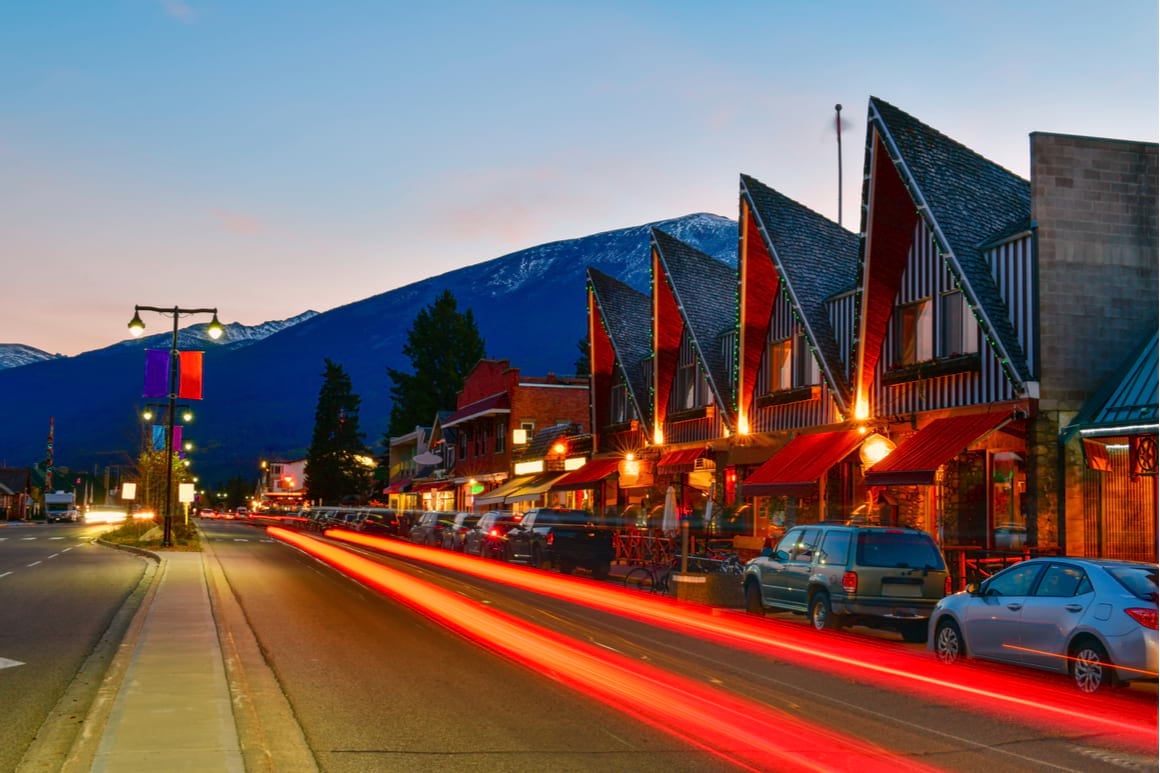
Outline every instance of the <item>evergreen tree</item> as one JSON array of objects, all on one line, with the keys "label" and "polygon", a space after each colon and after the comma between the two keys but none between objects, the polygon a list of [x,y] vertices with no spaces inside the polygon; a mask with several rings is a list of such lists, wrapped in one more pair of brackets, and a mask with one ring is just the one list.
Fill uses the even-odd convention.
[{"label": "evergreen tree", "polygon": [[579,357],[575,362],[576,376],[581,377],[591,376],[590,346],[590,340],[588,335],[584,335],[586,336],[578,341],[577,346],[580,353]]},{"label": "evergreen tree", "polygon": [[305,467],[305,481],[306,495],[309,500],[326,504],[337,504],[346,496],[364,497],[369,487],[369,470],[357,457],[369,454],[359,430],[359,410],[361,399],[353,393],[350,377],[341,366],[327,358],[315,414],[315,425]]},{"label": "evergreen tree", "polygon": [[459,313],[456,300],[450,290],[445,290],[432,304],[419,312],[408,333],[403,352],[410,360],[414,372],[410,374],[388,367],[388,374],[392,382],[391,393],[392,403],[388,433],[383,445],[389,447],[389,437],[403,435],[429,423],[439,410],[453,409],[468,372],[485,356],[485,343],[478,330],[472,310]]}]

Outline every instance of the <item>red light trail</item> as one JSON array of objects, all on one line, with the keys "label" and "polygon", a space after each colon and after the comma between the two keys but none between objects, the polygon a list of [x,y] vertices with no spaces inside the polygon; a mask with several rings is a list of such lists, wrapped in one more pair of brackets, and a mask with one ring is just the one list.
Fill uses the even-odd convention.
[{"label": "red light trail", "polygon": [[[826,771],[836,770],[883,771],[926,771],[934,769],[869,743],[808,723],[797,717],[604,649],[580,642],[485,606],[359,555],[293,531],[270,526],[269,534],[400,600],[452,630],[521,665],[578,690],[738,767],[766,771],[772,758],[777,760],[779,770]],[[818,759],[818,749],[826,749],[824,759]]]},{"label": "red light trail", "polygon": [[[715,609],[522,566],[486,561],[475,557],[342,530],[326,530],[325,536],[506,584],[747,651],[825,670],[845,677],[858,676],[887,689],[922,695],[960,708],[966,702],[974,709],[1008,717],[1014,708],[1026,723],[1058,730],[1062,721],[1079,733],[1106,732],[1133,746],[1155,751],[1157,744],[1157,706],[1142,710],[1141,702],[1117,695],[1085,695],[1077,708],[1077,692],[1061,680],[1059,689],[1031,676],[968,663],[948,667],[929,657],[841,632],[819,632],[796,624]],[[994,682],[1000,677],[1005,691],[975,686]]]}]

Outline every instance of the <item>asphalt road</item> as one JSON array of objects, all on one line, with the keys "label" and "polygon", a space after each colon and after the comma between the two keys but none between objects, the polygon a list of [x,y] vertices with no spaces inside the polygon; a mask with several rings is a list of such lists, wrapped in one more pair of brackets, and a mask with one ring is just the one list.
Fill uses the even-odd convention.
[{"label": "asphalt road", "polygon": [[[75,701],[78,726],[115,647],[115,641],[99,646],[115,615],[130,600],[146,570],[147,559],[93,542],[105,527],[76,524],[8,525],[0,529],[0,706],[4,707],[0,728],[0,770],[13,770],[50,712],[54,710],[70,685],[69,699]],[[63,705],[58,708],[68,713],[73,706]]]},{"label": "asphalt road", "polygon": [[[209,553],[220,563],[323,770],[711,770],[725,764],[692,744],[669,736],[613,706],[584,695],[543,674],[532,657],[514,664],[294,549],[270,540],[262,531],[242,523],[204,522]],[[413,562],[375,556],[377,560],[431,584],[564,635],[796,717],[838,733],[885,747],[913,764],[961,771],[1092,770],[1155,769],[1154,759],[1123,748],[1080,723],[1054,727],[1020,721],[1018,716],[956,707],[953,701],[926,701],[904,690],[884,690],[855,672],[833,674],[673,632],[526,591]],[[873,642],[882,655],[919,649],[887,638],[854,636]],[[788,638],[812,633],[804,626],[774,622]],[[1129,696],[1154,709],[1156,694],[1145,689]],[[812,753],[833,757],[841,748],[812,748]],[[1011,690],[1022,689],[1026,682],[1011,681]],[[724,613],[720,625],[730,626],[730,613]],[[818,739],[802,738],[800,743],[818,745]],[[993,674],[1001,690],[1003,672]]]}]

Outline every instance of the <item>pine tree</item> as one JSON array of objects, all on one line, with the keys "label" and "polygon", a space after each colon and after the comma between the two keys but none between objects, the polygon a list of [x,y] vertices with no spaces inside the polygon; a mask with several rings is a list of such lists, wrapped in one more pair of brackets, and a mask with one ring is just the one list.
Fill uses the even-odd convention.
[{"label": "pine tree", "polygon": [[586,335],[576,343],[579,351],[580,355],[575,362],[576,376],[581,377],[591,376],[590,345],[589,335]]},{"label": "pine tree", "polygon": [[341,366],[327,358],[315,414],[315,425],[305,467],[305,486],[308,499],[326,504],[339,504],[344,497],[363,497],[369,489],[369,470],[358,457],[370,454],[363,441],[363,434],[359,430],[359,417],[360,397],[353,393],[350,377]]},{"label": "pine tree", "polygon": [[452,409],[467,375],[485,355],[485,343],[478,330],[472,310],[459,313],[456,300],[450,290],[445,290],[432,304],[419,312],[408,333],[403,352],[411,361],[413,373],[409,374],[389,367],[388,374],[392,382],[391,393],[392,403],[388,433],[383,445],[389,447],[389,438],[413,431],[415,427],[429,424],[439,410]]}]

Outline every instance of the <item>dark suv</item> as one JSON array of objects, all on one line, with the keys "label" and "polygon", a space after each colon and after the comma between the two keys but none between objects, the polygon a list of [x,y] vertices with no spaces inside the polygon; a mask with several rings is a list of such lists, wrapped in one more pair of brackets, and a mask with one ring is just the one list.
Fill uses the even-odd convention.
[{"label": "dark suv", "polygon": [[776,547],[747,562],[744,574],[745,605],[750,612],[759,613],[767,608],[808,614],[811,624],[819,630],[859,624],[898,630],[907,642],[925,642],[927,634],[927,624],[935,604],[948,593],[949,576],[940,550],[928,532],[904,527],[869,527],[821,523],[793,527],[781,538]]}]

